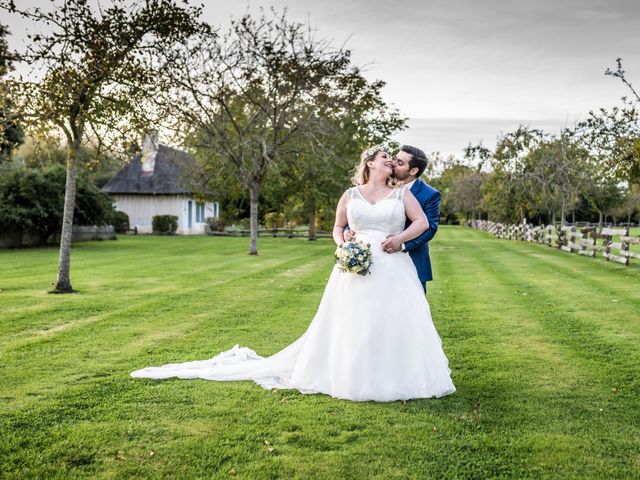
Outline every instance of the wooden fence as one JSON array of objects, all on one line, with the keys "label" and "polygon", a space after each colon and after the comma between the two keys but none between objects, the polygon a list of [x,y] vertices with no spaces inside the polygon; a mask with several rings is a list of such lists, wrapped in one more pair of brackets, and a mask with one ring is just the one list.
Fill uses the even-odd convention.
[{"label": "wooden fence", "polygon": [[[291,238],[308,238],[309,234],[308,229],[289,229],[276,228],[272,229],[258,229],[258,236],[282,237]],[[209,235],[218,236],[223,236],[244,237],[250,235],[250,230],[236,230],[214,231],[210,229],[206,229],[206,233]],[[316,238],[332,238],[332,233],[330,232],[320,230],[316,230]]]},{"label": "wooden fence", "polygon": [[524,222],[520,224],[505,224],[482,220],[467,221],[467,226],[489,232],[499,238],[525,241],[543,244],[559,249],[565,252],[592,257],[600,256],[609,261],[614,261],[629,266],[631,259],[640,259],[640,237],[630,236],[629,228],[603,228],[599,230],[594,226],[579,227],[573,226],[534,226]]}]

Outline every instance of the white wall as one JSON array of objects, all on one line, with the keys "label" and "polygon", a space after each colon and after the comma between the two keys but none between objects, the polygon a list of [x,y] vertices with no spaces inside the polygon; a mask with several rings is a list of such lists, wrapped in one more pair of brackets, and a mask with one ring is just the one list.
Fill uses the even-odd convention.
[{"label": "white wall", "polygon": [[[205,222],[196,222],[196,207],[197,203],[194,199],[175,195],[131,195],[115,194],[114,199],[116,209],[128,213],[131,228],[137,227],[139,233],[152,233],[152,216],[157,215],[173,215],[178,216],[178,234],[205,234]],[[204,218],[219,216],[219,205],[215,202],[206,202],[205,207]],[[191,228],[189,228],[188,207],[188,200],[192,200],[191,223]]]}]

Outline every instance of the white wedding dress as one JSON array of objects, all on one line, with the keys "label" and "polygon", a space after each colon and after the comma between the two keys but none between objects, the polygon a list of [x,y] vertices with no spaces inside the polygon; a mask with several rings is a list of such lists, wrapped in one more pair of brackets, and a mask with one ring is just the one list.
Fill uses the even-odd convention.
[{"label": "white wedding dress", "polygon": [[236,346],[210,359],[145,368],[131,373],[132,377],[160,379],[172,377],[225,381],[236,380],[252,380],[267,389],[296,389],[303,393],[324,393],[334,397],[356,401],[388,401],[445,396],[455,391],[440,338],[432,322],[429,307],[412,261],[407,253],[386,254],[379,245],[387,235],[400,233],[404,229],[405,217],[403,198],[405,188],[396,189],[386,198],[374,204],[369,203],[355,187],[348,190],[347,212],[349,225],[357,234],[357,238],[371,244],[372,258],[371,274],[366,276],[341,272],[334,266],[316,314],[305,333],[294,342],[272,356],[263,358],[249,348]]}]

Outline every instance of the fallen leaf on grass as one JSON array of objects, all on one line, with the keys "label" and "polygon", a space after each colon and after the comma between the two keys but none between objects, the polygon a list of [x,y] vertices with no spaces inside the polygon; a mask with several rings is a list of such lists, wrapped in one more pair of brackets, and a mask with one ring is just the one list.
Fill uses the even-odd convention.
[{"label": "fallen leaf on grass", "polygon": [[235,476],[237,473],[235,469],[233,468],[232,468],[226,473],[231,476]]},{"label": "fallen leaf on grass", "polygon": [[114,458],[117,460],[120,460],[123,461],[127,459],[124,457],[124,453],[121,451],[117,451]]}]

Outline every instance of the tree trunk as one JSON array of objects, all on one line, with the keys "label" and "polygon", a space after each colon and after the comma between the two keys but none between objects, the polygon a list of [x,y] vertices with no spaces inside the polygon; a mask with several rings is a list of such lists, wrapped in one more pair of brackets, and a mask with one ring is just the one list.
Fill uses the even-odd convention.
[{"label": "tree trunk", "polygon": [[59,268],[56,286],[52,293],[69,293],[73,292],[72,286],[70,280],[70,263],[71,245],[76,193],[76,160],[79,149],[79,141],[75,141],[67,145],[67,166],[63,218],[60,242],[59,263]]},{"label": "tree trunk", "polygon": [[249,187],[250,193],[250,248],[249,255],[258,255],[257,245],[258,229],[258,210],[259,206],[260,184],[254,183]]},{"label": "tree trunk", "polygon": [[598,231],[601,231],[602,229],[603,215],[602,211],[598,211],[599,215],[598,226]]},{"label": "tree trunk", "polygon": [[317,240],[316,223],[316,206],[314,201],[309,205],[308,214],[308,222],[309,226],[308,235],[308,240],[313,241]]},{"label": "tree trunk", "polygon": [[562,201],[561,218],[561,226],[565,226],[566,222],[565,220],[566,212],[566,200],[564,196],[563,197]]}]

